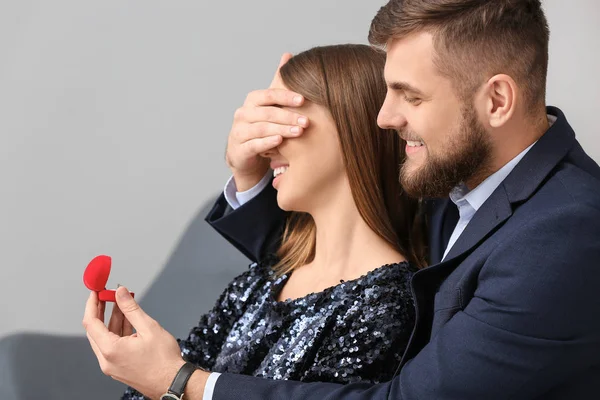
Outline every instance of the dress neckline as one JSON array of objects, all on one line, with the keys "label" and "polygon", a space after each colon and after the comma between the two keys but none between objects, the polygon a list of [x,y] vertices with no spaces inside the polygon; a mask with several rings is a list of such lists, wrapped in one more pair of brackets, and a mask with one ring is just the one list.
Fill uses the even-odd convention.
[{"label": "dress neckline", "polygon": [[386,272],[392,272],[398,269],[405,268],[409,271],[413,272],[417,270],[407,261],[401,261],[403,262],[385,264],[377,268],[373,269],[358,277],[326,288],[321,291],[308,293],[304,296],[293,299],[289,298],[281,301],[277,300],[281,291],[290,277],[291,273],[284,274],[275,280],[271,286],[270,295],[271,300],[274,304],[282,306],[300,305],[301,303],[309,304],[313,303],[320,298],[330,295],[334,292],[345,290],[351,286],[362,285],[366,285],[379,278]]}]

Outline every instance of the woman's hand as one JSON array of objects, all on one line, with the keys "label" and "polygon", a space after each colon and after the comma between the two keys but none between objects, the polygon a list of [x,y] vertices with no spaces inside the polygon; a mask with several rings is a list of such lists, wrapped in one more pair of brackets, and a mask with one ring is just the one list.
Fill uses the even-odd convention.
[{"label": "woman's hand", "polygon": [[[145,313],[131,296],[125,287],[117,288],[115,309],[108,328],[104,325],[104,302],[99,302],[97,292],[92,292],[86,304],[85,314],[83,320],[83,325],[87,332],[87,337],[98,360],[103,373],[134,388],[148,397],[153,398],[158,398],[166,392],[177,372],[184,363],[176,339]],[[134,327],[137,333],[132,333]]]},{"label": "woman's hand", "polygon": [[282,56],[277,71],[269,88],[264,90],[259,90],[249,93],[242,107],[236,110],[232,127],[229,135],[226,156],[227,164],[232,171],[236,185],[238,191],[245,191],[253,187],[264,177],[269,167],[269,160],[259,155],[281,144],[283,138],[299,137],[308,125],[308,120],[305,116],[280,107],[300,107],[305,100],[301,95],[284,89],[278,70],[291,58],[291,54],[287,53]]}]

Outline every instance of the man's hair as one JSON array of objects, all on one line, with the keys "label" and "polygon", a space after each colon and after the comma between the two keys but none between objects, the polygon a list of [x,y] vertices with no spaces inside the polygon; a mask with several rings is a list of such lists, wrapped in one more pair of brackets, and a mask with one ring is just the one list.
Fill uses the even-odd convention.
[{"label": "man's hair", "polygon": [[390,40],[402,38],[414,33],[428,32],[433,35],[435,54],[434,62],[439,71],[450,79],[462,100],[469,99],[483,82],[497,74],[506,74],[512,77],[523,91],[525,104],[528,111],[534,113],[544,109],[548,58],[549,27],[540,0],[391,0],[381,8],[371,23],[369,38],[371,44],[384,47]]}]

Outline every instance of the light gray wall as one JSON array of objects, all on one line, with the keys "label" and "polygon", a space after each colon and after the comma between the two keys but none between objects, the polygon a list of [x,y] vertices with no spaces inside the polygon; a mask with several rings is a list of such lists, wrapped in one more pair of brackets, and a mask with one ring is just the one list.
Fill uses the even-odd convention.
[{"label": "light gray wall", "polygon": [[[109,286],[123,283],[142,295],[169,257],[184,229],[202,204],[219,191],[229,174],[222,159],[232,114],[250,90],[267,85],[282,51],[296,52],[315,45],[343,42],[365,42],[370,20],[385,0],[224,1],[180,0],[108,0],[92,2],[73,0],[21,0],[0,2],[0,259],[0,336],[22,330],[65,333],[82,333],[80,322],[87,293],[81,281],[83,269],[92,256],[104,253],[113,256],[114,264]],[[564,109],[589,153],[600,161],[600,145],[596,136],[600,86],[595,74],[599,71],[600,3],[595,0],[545,0],[552,33],[548,102]]]},{"label": "light gray wall", "polygon": [[600,69],[600,0],[542,0],[547,14],[551,32],[547,98],[548,104],[557,106],[565,112],[568,120],[575,129],[577,137],[585,149],[596,161],[600,162],[600,85],[599,75]]}]

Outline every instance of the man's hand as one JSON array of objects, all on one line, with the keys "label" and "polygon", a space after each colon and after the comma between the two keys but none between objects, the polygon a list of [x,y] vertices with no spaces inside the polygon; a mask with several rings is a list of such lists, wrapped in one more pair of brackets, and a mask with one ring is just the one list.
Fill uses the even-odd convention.
[{"label": "man's hand", "polygon": [[268,171],[269,163],[268,159],[261,157],[260,154],[278,146],[284,138],[298,137],[308,125],[308,118],[300,114],[280,107],[300,107],[304,101],[303,96],[289,90],[285,90],[278,71],[293,55],[287,53],[282,56],[276,73],[268,89],[253,91],[247,97],[242,107],[236,110],[232,127],[229,136],[226,157],[227,164],[232,171],[236,185],[238,191],[245,191],[256,185]]},{"label": "man's hand", "polygon": [[[103,373],[134,388],[150,398],[158,398],[167,390],[180,367],[184,364],[176,339],[145,313],[131,296],[126,288],[120,286],[117,290],[115,307],[121,311],[114,311],[108,329],[104,324],[104,304],[98,300],[97,293],[92,291],[86,305],[85,314],[83,320],[83,325],[87,332],[87,337],[98,360]],[[114,316],[119,313],[123,316],[119,324],[119,317]],[[134,327],[137,333],[132,333]]]}]

